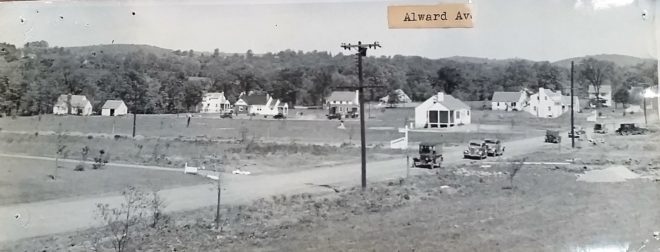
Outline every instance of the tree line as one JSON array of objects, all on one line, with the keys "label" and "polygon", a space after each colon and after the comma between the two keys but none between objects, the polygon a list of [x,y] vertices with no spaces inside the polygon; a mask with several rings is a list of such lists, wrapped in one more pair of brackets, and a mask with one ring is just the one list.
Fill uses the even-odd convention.
[{"label": "tree line", "polygon": [[[31,115],[50,112],[58,96],[62,94],[85,95],[93,103],[94,111],[98,111],[107,99],[122,99],[133,113],[177,113],[193,110],[201,100],[203,92],[223,92],[230,101],[235,101],[242,92],[264,91],[291,105],[319,106],[330,93],[338,87],[357,86],[358,82],[355,56],[317,51],[306,52],[289,50],[256,55],[250,50],[242,54],[222,54],[219,49],[206,54],[191,50],[157,51],[137,46],[132,50],[104,52],[110,45],[93,47],[87,50],[74,50],[74,48],[50,47],[46,41],[28,42],[20,48],[12,44],[0,43],[0,111],[6,114]],[[534,91],[541,87],[565,92],[570,79],[570,69],[547,62],[536,62],[522,59],[473,61],[456,59],[430,59],[417,56],[396,56],[364,57],[364,80],[366,84],[381,85],[386,88],[368,90],[364,97],[368,101],[376,101],[380,98],[392,94],[393,90],[401,89],[415,101],[422,101],[442,90],[462,100],[489,100],[494,91],[518,91],[524,88]],[[617,90],[643,84],[657,83],[657,62],[643,63],[633,66],[620,66],[590,57],[577,62],[576,90],[581,97],[586,96],[588,85],[611,85]]]}]

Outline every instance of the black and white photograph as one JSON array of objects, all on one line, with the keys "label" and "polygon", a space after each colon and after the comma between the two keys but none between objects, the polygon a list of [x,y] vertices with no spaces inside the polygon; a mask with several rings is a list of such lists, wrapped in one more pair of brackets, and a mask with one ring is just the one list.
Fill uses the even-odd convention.
[{"label": "black and white photograph", "polygon": [[40,0],[32,1],[0,1],[0,251],[522,251],[660,251],[660,102],[658,53],[660,35],[657,0],[456,0],[452,1],[316,0],[98,0]]}]

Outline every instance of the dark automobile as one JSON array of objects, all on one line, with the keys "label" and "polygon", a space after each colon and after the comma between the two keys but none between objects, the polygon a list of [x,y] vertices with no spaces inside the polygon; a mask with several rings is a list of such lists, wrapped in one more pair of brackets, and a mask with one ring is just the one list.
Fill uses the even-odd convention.
[{"label": "dark automobile", "polygon": [[227,118],[232,119],[233,117],[233,113],[229,112],[225,112],[221,114],[220,117],[221,118]]},{"label": "dark automobile", "polygon": [[470,141],[467,148],[464,152],[464,158],[474,158],[483,159],[487,158],[487,146],[485,142],[481,141],[473,140],[474,141]]},{"label": "dark automobile", "polygon": [[284,119],[287,117],[280,113],[277,114],[272,117],[275,119]]},{"label": "dark automobile", "polygon": [[419,146],[419,157],[414,157],[412,167],[420,167],[432,169],[441,167],[441,164],[443,160],[443,157],[441,149],[441,143],[422,142]]},{"label": "dark automobile", "polygon": [[616,133],[620,135],[642,135],[647,133],[650,131],[647,129],[638,127],[633,123],[625,123],[620,125],[619,129],[616,130]]},{"label": "dark automobile", "polygon": [[546,131],[545,142],[550,143],[560,143],[561,141],[561,137],[559,133],[559,131],[553,130],[548,130]]},{"label": "dark automobile", "polygon": [[341,114],[336,113],[334,114],[330,114],[326,115],[329,120],[336,119],[341,120],[342,117]]},{"label": "dark automobile", "polygon": [[497,139],[485,139],[485,141],[487,148],[487,155],[490,156],[499,156],[503,155],[505,148],[501,143],[501,141]]}]

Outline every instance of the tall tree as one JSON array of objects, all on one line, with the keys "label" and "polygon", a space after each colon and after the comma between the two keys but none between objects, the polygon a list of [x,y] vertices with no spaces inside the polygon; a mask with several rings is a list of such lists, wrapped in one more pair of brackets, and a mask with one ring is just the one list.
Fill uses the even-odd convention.
[{"label": "tall tree", "polygon": [[599,107],[601,106],[600,97],[600,90],[602,86],[605,81],[612,77],[612,74],[614,70],[614,65],[612,62],[599,60],[592,58],[588,58],[583,60],[582,60],[580,64],[579,79],[589,85],[593,86],[595,92],[596,106]]}]

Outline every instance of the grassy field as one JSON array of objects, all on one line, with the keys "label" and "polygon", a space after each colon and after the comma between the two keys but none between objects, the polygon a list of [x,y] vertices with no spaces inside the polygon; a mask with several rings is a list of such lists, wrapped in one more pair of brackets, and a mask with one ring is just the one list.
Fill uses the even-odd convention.
[{"label": "grassy field", "polygon": [[[117,192],[129,185],[140,185],[160,189],[204,183],[209,181],[197,176],[185,176],[181,173],[130,168],[106,167],[102,169],[92,170],[88,164],[86,171],[73,171],[76,164],[60,162],[60,167],[55,171],[55,161],[34,160],[0,157],[0,175],[0,205],[4,205],[73,197],[85,197]],[[56,179],[52,179],[47,175],[55,175]]]},{"label": "grassy field", "polygon": [[[186,115],[139,115],[137,123],[137,136],[172,138],[180,137],[200,137],[226,139],[238,139],[243,137],[280,142],[291,142],[325,144],[339,144],[359,140],[359,120],[352,119],[345,122],[346,129],[338,129],[339,121],[323,119],[309,120],[307,116],[311,114],[324,114],[323,110],[299,110],[305,114],[297,120],[296,111],[291,112],[292,116],[286,120],[278,120],[258,118],[252,119],[221,119],[216,116],[205,115],[192,118],[190,127],[186,127]],[[132,117],[105,117],[95,116],[89,117],[44,115],[40,121],[38,117],[0,118],[0,128],[6,132],[19,132],[26,133],[59,131],[82,135],[89,134],[103,134],[111,136],[117,134],[130,136],[132,132]],[[536,118],[524,112],[479,111],[475,110],[472,115],[473,124],[502,126],[501,130],[482,130],[476,134],[501,134],[504,139],[515,138],[521,135],[538,134],[538,130],[544,130],[550,128],[569,128],[570,122],[567,115],[554,119]],[[367,118],[367,142],[374,144],[386,144],[391,140],[401,137],[397,129],[414,120],[414,110],[410,108],[396,108],[383,111],[374,109],[370,118]],[[452,132],[455,136],[444,135],[440,141],[450,144],[461,143],[470,138],[476,131],[463,131],[467,136],[461,136],[460,130]],[[432,137],[441,138],[435,135],[411,133],[412,140]],[[577,122],[583,122],[589,114],[577,113]],[[443,134],[442,129],[437,132]]]}]

